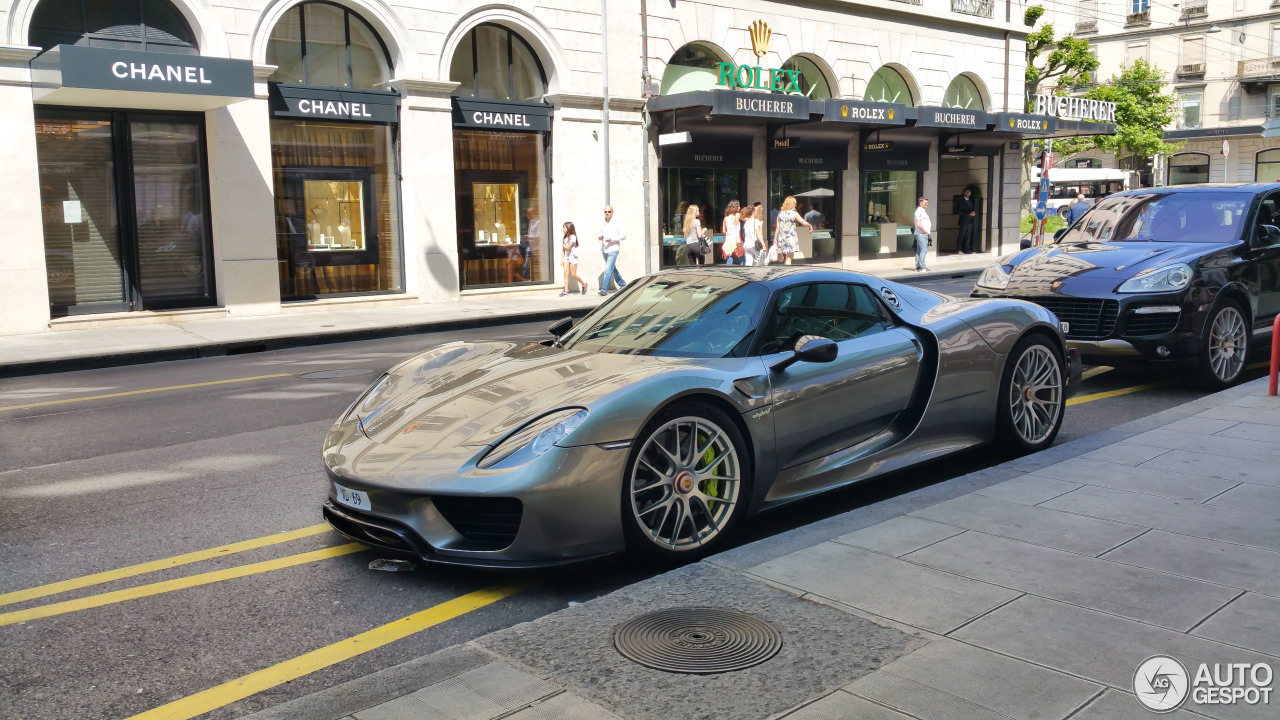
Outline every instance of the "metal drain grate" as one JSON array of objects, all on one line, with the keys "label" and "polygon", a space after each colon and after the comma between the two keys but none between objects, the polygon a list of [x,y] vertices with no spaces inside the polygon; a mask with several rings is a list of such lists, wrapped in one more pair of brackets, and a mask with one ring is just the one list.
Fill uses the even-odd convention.
[{"label": "metal drain grate", "polygon": [[351,368],[345,369],[339,369],[315,371],[299,374],[297,378],[310,380],[321,379],[332,379],[370,375],[375,372],[369,369]]},{"label": "metal drain grate", "polygon": [[773,627],[755,617],[739,611],[713,608],[674,608],[641,615],[618,626],[614,634],[614,646],[624,656],[638,663],[661,671],[689,674],[713,674],[742,670],[765,662],[778,653],[782,646],[782,637]]}]

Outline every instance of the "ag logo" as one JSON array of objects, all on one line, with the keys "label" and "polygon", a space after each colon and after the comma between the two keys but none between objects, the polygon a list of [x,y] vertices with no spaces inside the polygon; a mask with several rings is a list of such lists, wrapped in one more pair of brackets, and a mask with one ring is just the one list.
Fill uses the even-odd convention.
[{"label": "ag logo", "polygon": [[1144,660],[1138,667],[1133,678],[1134,692],[1140,703],[1147,709],[1157,713],[1167,713],[1179,708],[1187,698],[1190,688],[1188,672],[1181,662],[1169,656],[1157,655]]}]

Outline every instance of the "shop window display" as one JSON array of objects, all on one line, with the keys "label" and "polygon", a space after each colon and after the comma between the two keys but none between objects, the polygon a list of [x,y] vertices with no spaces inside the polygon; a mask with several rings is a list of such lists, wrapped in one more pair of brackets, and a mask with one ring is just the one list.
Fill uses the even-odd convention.
[{"label": "shop window display", "polygon": [[841,187],[840,172],[832,170],[813,171],[807,170],[771,170],[769,174],[769,221],[766,229],[772,242],[778,211],[787,196],[796,197],[796,210],[812,227],[812,231],[802,226],[798,228],[801,252],[800,262],[831,263],[840,259],[840,203],[837,192]]},{"label": "shop window display", "polygon": [[1178,185],[1205,183],[1209,182],[1209,155],[1200,153],[1184,153],[1172,156],[1168,162],[1168,185]]},{"label": "shop window display", "polygon": [[1267,183],[1280,181],[1280,150],[1265,150],[1258,153],[1256,157],[1256,182]]},{"label": "shop window display", "polygon": [[920,173],[912,171],[863,171],[861,197],[865,205],[862,209],[859,252],[860,259],[908,256],[913,252],[913,217],[920,194]]},{"label": "shop window display", "polygon": [[307,227],[308,251],[315,252],[366,251],[363,229],[363,183],[346,181],[303,180],[304,204],[308,209]]},{"label": "shop window display", "polygon": [[746,171],[737,169],[684,168],[661,168],[660,173],[662,245],[661,266],[668,267],[688,265],[683,234],[683,217],[689,205],[697,205],[701,212],[701,224],[710,231],[714,251],[707,261],[723,262],[720,248],[724,239],[721,231],[725,208],[732,199],[745,205]]}]

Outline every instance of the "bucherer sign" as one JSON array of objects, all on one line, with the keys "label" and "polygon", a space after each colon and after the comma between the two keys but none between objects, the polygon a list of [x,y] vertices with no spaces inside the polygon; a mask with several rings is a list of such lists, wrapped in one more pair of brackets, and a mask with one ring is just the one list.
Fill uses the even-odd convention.
[{"label": "bucherer sign", "polygon": [[1069,119],[1092,120],[1108,122],[1115,122],[1116,103],[1112,102],[1065,96],[1037,94],[1034,98],[1034,114],[1051,116]]}]

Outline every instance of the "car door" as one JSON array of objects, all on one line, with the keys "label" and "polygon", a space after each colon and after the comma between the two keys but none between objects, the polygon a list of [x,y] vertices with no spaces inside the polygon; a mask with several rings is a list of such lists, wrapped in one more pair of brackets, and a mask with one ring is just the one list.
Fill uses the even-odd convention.
[{"label": "car door", "polygon": [[1280,224],[1280,192],[1272,192],[1265,197],[1259,208],[1254,237],[1250,238],[1249,258],[1256,266],[1256,276],[1258,280],[1258,298],[1257,315],[1254,322],[1255,333],[1264,333],[1270,328],[1275,317],[1280,311],[1280,243],[1267,238],[1275,238],[1275,229],[1268,231],[1265,227],[1277,228]]},{"label": "car door", "polygon": [[836,341],[839,351],[836,359],[828,363],[798,362],[770,374],[778,469],[782,470],[815,460],[855,445],[883,431],[908,404],[919,372],[920,347],[911,330],[895,326],[892,317],[868,287],[850,283],[830,282],[799,285],[778,292],[764,323],[762,355],[769,366],[789,356],[799,337],[814,335]]}]

